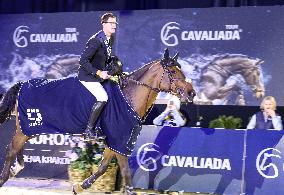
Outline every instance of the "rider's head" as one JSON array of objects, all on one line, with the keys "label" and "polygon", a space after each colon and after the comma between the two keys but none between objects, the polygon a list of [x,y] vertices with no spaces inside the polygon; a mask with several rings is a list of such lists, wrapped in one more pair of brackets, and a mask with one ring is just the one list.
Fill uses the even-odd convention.
[{"label": "rider's head", "polygon": [[110,37],[114,32],[115,34],[117,23],[118,25],[116,18],[116,16],[112,13],[106,13],[101,16],[101,23],[103,27],[103,30],[107,37]]}]

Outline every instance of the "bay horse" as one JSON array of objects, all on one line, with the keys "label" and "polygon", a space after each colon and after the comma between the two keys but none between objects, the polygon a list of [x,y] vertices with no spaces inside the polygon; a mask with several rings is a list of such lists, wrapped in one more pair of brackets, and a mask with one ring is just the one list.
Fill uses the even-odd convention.
[{"label": "bay horse", "polygon": [[[174,94],[180,98],[182,102],[192,102],[193,98],[195,94],[192,85],[186,81],[186,79],[180,68],[180,64],[177,62],[178,54],[171,58],[168,49],[166,49],[162,59],[153,61],[145,65],[139,69],[124,77],[123,82],[124,87],[121,90],[126,100],[141,119],[145,118],[149,110],[153,105],[156,98],[159,92],[166,92]],[[0,177],[0,188],[8,180],[10,175],[16,176],[18,172],[24,168],[23,149],[25,142],[34,137],[25,134],[19,120],[19,97],[21,94],[21,83],[17,83],[6,92],[1,100],[0,109],[0,124],[9,119],[12,111],[15,110],[16,116],[16,132],[7,148],[7,152],[3,168]],[[125,192],[128,194],[134,194],[130,171],[128,164],[128,159],[127,155],[121,153],[109,147],[108,138],[107,136],[106,141],[107,146],[104,152],[103,158],[97,172],[92,175],[81,184],[74,184],[72,190],[74,194],[80,193],[83,189],[82,186],[87,188],[100,176],[106,171],[108,164],[113,157],[116,157],[120,168],[122,177],[125,182]],[[48,105],[50,109],[51,106],[53,110],[59,109],[52,105]],[[12,167],[12,163],[16,159],[15,167]],[[118,137],[115,139],[119,140],[122,138]],[[42,134],[47,132],[38,132]],[[74,132],[70,131],[71,135]],[[131,141],[136,141],[135,139]]]}]

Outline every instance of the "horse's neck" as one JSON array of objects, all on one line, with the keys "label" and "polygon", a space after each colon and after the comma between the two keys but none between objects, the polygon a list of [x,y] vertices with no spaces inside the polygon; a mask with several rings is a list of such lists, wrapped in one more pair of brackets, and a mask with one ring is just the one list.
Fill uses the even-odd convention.
[{"label": "horse's neck", "polygon": [[[149,109],[153,104],[158,94],[159,93],[154,90],[150,89],[152,88],[156,88],[160,88],[159,87],[162,77],[163,70],[160,69],[163,67],[155,65],[148,65],[147,67],[145,66],[143,70],[137,70],[140,71],[144,71],[143,75],[135,74],[139,76],[134,76],[133,78],[130,74],[129,78],[130,76],[132,79],[149,86],[152,87],[150,88],[149,88],[140,84],[134,84],[133,82],[129,81],[125,88],[122,89],[125,96],[128,101],[140,117],[143,118]],[[145,68],[148,69],[145,71]]]}]

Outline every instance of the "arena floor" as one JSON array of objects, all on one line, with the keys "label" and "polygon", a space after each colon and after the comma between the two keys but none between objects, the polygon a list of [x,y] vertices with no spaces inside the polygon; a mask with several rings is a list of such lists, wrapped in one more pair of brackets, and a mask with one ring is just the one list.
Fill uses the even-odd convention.
[{"label": "arena floor", "polygon": [[[13,179],[9,179],[7,183],[1,188],[0,189],[0,195],[66,195],[71,195],[71,183],[65,180],[54,180],[40,179],[18,178],[11,178]],[[148,191],[136,189],[138,195],[145,195],[149,194],[154,195],[160,193],[153,191]],[[104,195],[107,193],[97,192],[84,191],[84,192],[79,195]],[[188,195],[205,195],[207,194],[197,193],[182,193],[172,192],[168,194],[175,195],[183,195],[181,194]],[[112,195],[120,195],[123,193],[119,192],[113,192]]]}]

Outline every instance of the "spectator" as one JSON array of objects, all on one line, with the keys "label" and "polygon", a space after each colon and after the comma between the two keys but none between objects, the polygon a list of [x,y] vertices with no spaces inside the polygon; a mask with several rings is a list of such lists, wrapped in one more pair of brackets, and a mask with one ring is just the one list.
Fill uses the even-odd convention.
[{"label": "spectator", "polygon": [[275,112],[276,108],[276,102],[275,98],[271,96],[266,96],[262,101],[260,107],[261,111],[260,111],[253,115],[248,125],[247,124],[247,129],[269,129],[282,130],[283,128],[281,116],[279,115]]},{"label": "spectator", "polygon": [[155,125],[159,125],[172,126],[177,127],[184,126],[186,122],[186,120],[182,113],[179,111],[180,107],[180,101],[178,97],[174,96],[171,96],[173,97],[169,99],[166,109],[158,116],[153,120],[153,124]]}]

